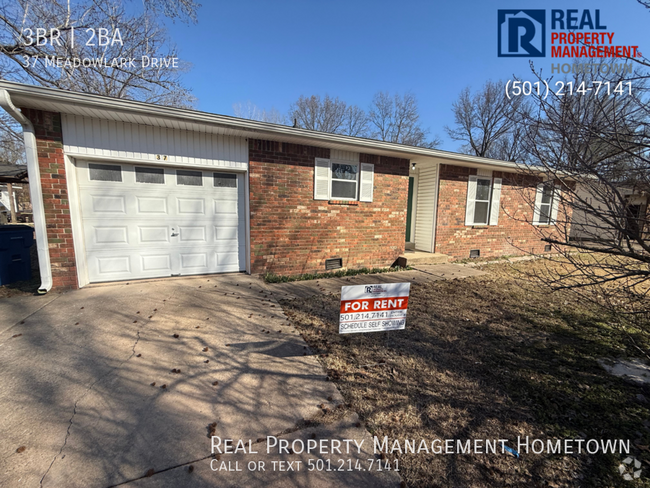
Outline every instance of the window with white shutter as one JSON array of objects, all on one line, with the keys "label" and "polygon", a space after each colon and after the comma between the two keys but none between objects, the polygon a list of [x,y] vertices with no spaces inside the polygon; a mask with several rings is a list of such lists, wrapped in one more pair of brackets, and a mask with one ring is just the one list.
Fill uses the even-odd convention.
[{"label": "window with white shutter", "polygon": [[544,182],[537,185],[534,209],[533,224],[536,225],[552,225],[556,223],[559,203],[559,191],[552,182]]},{"label": "window with white shutter", "polygon": [[316,158],[314,176],[314,200],[343,200],[373,202],[374,172],[374,165],[349,161],[344,161]]},{"label": "window with white shutter", "polygon": [[465,225],[498,225],[498,216],[500,205],[500,199],[502,182],[502,178],[494,178],[475,175],[470,175],[468,182]]}]

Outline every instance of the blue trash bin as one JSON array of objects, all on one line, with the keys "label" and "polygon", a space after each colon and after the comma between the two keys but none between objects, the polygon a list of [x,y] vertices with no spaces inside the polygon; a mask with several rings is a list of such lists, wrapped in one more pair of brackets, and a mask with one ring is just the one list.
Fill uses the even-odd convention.
[{"label": "blue trash bin", "polygon": [[34,242],[34,228],[24,225],[0,225],[0,285],[4,285],[24,280],[30,280],[32,275],[30,249]]}]

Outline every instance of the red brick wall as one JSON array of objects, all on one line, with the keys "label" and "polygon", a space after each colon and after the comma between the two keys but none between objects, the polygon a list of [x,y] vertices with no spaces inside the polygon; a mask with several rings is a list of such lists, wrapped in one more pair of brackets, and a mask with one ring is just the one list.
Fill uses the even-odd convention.
[{"label": "red brick wall", "polygon": [[250,179],[251,245],[251,268],[253,273],[271,272],[287,275],[325,271],[325,259],[341,257],[345,268],[378,267],[390,266],[404,252],[409,160],[361,154],[360,161],[375,164],[374,193],[373,202],[355,202],[348,204],[313,199],[314,165],[316,157],[329,158],[329,149],[259,140],[249,140]]},{"label": "red brick wall", "polygon": [[34,126],[37,145],[39,166],[40,170],[50,259],[52,268],[53,288],[60,289],[78,288],[75,254],[73,245],[71,221],[68,198],[63,149],[63,143],[60,114],[32,109],[21,109]]},{"label": "red brick wall", "polygon": [[502,185],[498,223],[496,226],[465,226],[465,217],[468,181],[470,175],[477,175],[477,169],[441,164],[440,169],[440,176],[435,248],[436,252],[446,254],[455,259],[468,258],[470,250],[480,249],[480,257],[495,257],[507,255],[521,255],[529,253],[543,253],[546,243],[541,240],[543,234],[560,235],[554,226],[532,226],[533,210],[531,204],[535,198],[536,185],[540,180],[520,174],[493,171],[493,177],[502,179]]}]

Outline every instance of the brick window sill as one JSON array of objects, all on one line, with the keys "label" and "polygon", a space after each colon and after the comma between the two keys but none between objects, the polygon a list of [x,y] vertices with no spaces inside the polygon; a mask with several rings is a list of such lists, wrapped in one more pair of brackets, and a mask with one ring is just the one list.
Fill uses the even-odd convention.
[{"label": "brick window sill", "polygon": [[474,229],[488,229],[491,227],[488,225],[472,225],[471,228]]},{"label": "brick window sill", "polygon": [[357,206],[359,205],[359,201],[347,200],[329,200],[328,203],[330,205],[340,205],[353,206]]}]

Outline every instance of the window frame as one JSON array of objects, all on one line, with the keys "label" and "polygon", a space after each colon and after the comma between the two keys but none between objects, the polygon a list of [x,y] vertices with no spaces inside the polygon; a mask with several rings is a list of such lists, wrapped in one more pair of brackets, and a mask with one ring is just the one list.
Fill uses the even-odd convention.
[{"label": "window frame", "polygon": [[[217,188],[238,189],[239,185],[237,175],[236,173],[223,172],[217,171],[212,171],[212,187]],[[234,181],[234,186],[217,186],[214,181],[218,178],[222,178]]]},{"label": "window frame", "polygon": [[[472,225],[483,226],[488,226],[490,221],[490,216],[492,203],[493,183],[493,178],[490,176],[477,176],[476,181],[476,192],[473,199],[474,203],[474,214],[472,217]],[[481,203],[487,203],[487,209],[485,222],[476,222],[476,202]],[[489,182],[489,187],[488,196],[487,200],[477,200],[479,186],[478,183],[481,180]]]},{"label": "window frame", "polygon": [[[141,166],[134,165],[133,168],[134,180],[136,184],[141,185],[164,185],[167,183],[164,168],[157,167]],[[162,182],[154,182],[138,181],[138,170],[161,170],[163,173],[153,173],[156,174],[162,174],[163,180]]]},{"label": "window frame", "polygon": [[[123,178],[124,169],[121,164],[109,163],[100,163],[88,162],[88,181],[96,182],[113,183],[124,183],[124,176]],[[119,168],[119,180],[112,180],[100,179],[92,178],[92,170],[102,170],[101,166],[106,171],[109,167],[114,168]]]},{"label": "window frame", "polygon": [[[330,160],[329,185],[329,196],[331,200],[342,201],[359,201],[360,182],[361,164],[360,162],[334,160]],[[355,194],[354,198],[344,197],[338,197],[333,195],[333,181],[346,182],[355,182]],[[357,166],[356,176],[355,180],[334,178],[334,171],[333,167],[335,164],[342,165]]]},{"label": "window frame", "polygon": [[[202,170],[190,169],[186,169],[176,168],[175,171],[175,179],[174,177],[176,187],[205,187],[204,182],[204,173]],[[178,176],[179,178],[179,172],[184,172],[189,174],[181,175],[184,176],[191,176],[189,173],[200,173],[200,180],[201,184],[198,185],[179,183]]]},{"label": "window frame", "polygon": [[[539,207],[538,225],[551,225],[552,220],[553,220],[552,216],[553,202],[555,196],[554,185],[550,182],[545,182],[542,187],[541,196]],[[548,201],[546,204],[544,201],[545,192],[548,197]],[[542,216],[546,215],[546,220],[542,222]],[[542,210],[547,207],[546,213]],[[546,189],[550,189],[549,193]]]},{"label": "window frame", "polygon": [[[556,225],[557,221],[557,213],[559,208],[560,190],[555,182],[550,180],[547,180],[540,183],[536,186],[535,199],[533,211],[533,225],[538,226],[549,226]],[[543,203],[544,189],[551,187],[551,195],[548,203]],[[548,207],[547,220],[542,221],[542,207]]]}]

